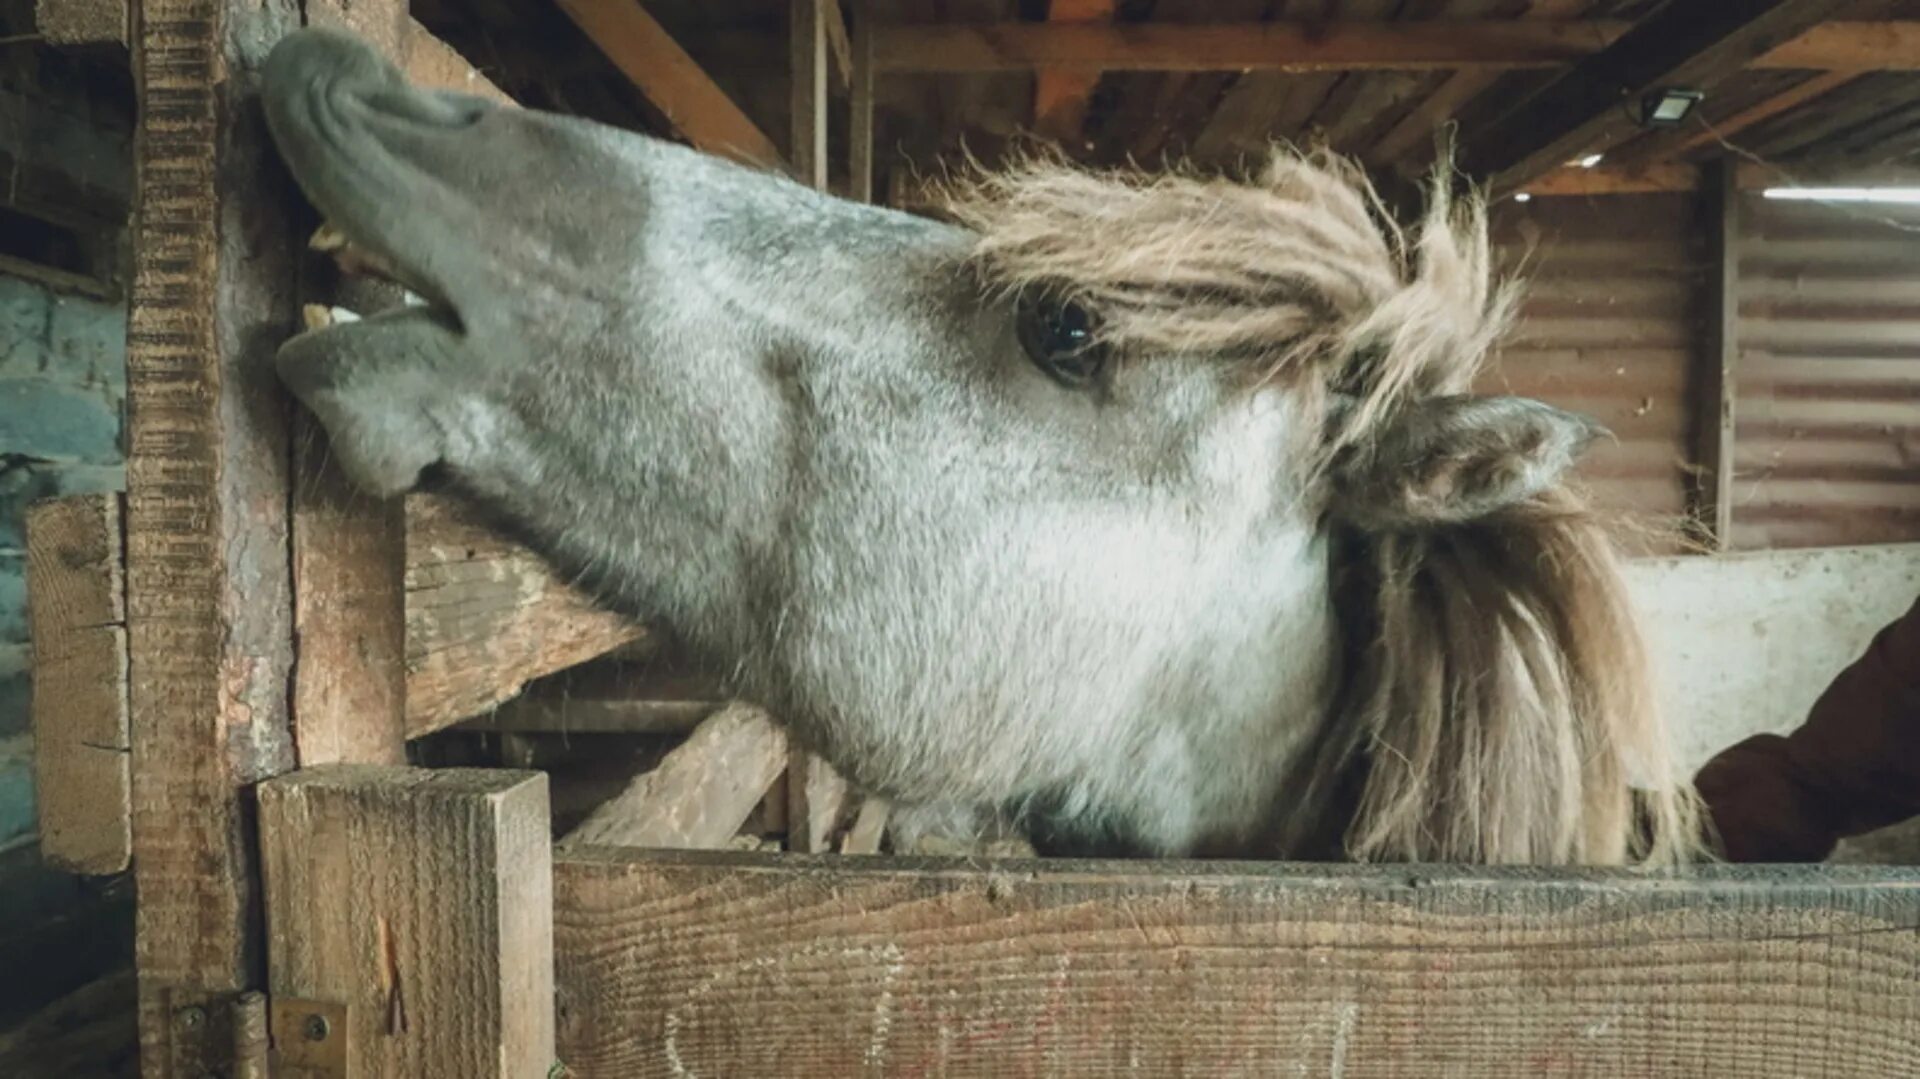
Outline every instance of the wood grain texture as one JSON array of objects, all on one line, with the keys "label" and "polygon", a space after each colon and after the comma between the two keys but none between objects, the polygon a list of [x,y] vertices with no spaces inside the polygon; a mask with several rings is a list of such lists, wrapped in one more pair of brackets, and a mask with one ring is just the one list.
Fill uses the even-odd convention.
[{"label": "wood grain texture", "polygon": [[1136,862],[927,862],[706,853],[584,851],[557,859],[555,933],[562,1058],[578,1077],[675,1075],[902,1076],[1325,1075],[1359,1077],[1711,1076],[1750,1079],[1911,1075],[1920,1056],[1920,873],[1782,868],[1702,870],[1689,882],[1627,874]]},{"label": "wood grain texture", "polygon": [[245,787],[293,765],[288,713],[292,631],[285,400],[272,378],[272,352],[296,326],[290,180],[274,163],[255,98],[255,70],[273,41],[298,24],[298,11],[285,0],[142,0],[133,11],[133,69],[143,114],[135,144],[138,190],[127,348],[129,425],[127,542],[134,862],[143,1072],[152,1077],[197,1075],[223,1066],[231,1053],[227,1002],[259,968],[258,896]]},{"label": "wood grain texture", "polygon": [[32,639],[34,688],[31,706],[41,856],[50,863],[76,873],[109,874],[127,869],[131,853],[131,788],[127,677],[124,544],[121,495],[111,493],[70,497],[38,503],[29,509],[26,522],[29,625]]},{"label": "wood grain texture", "polygon": [[285,775],[260,786],[261,834],[268,912],[269,988],[277,1015],[290,999],[345,1005],[347,1075],[545,1077],[553,1061],[550,846],[546,778],[538,773],[472,769],[432,770],[335,764]]},{"label": "wood grain texture", "polygon": [[406,533],[401,501],[372,499],[359,490],[331,462],[325,431],[310,415],[297,416],[292,540],[296,646],[292,708],[296,752],[301,767],[330,763],[402,764],[405,760],[406,718]]},{"label": "wood grain texture", "polygon": [[656,768],[634,778],[627,788],[594,810],[565,839],[566,846],[585,844],[657,848],[719,848],[738,833],[788,762],[786,733],[761,708],[736,702],[705,720],[684,743],[672,750]]},{"label": "wood grain texture", "polygon": [[706,151],[768,168],[781,168],[784,164],[775,145],[636,0],[559,0],[559,6],[691,144]]},{"label": "wood grain texture", "polygon": [[585,595],[561,582],[542,558],[498,535],[468,506],[440,496],[412,495],[407,497],[407,733],[413,738],[486,711],[519,693],[531,680],[581,663],[643,638],[646,629],[596,607]]},{"label": "wood grain texture", "polygon": [[849,855],[873,855],[879,853],[884,839],[891,810],[890,804],[884,799],[869,795],[863,798],[854,820],[841,840],[839,853]]}]

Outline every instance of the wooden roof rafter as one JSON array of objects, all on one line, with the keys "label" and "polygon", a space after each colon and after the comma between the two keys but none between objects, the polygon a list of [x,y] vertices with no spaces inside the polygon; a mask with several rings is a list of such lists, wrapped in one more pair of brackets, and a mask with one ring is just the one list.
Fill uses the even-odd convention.
[{"label": "wooden roof rafter", "polygon": [[1642,130],[1631,110],[1643,94],[1661,86],[1688,86],[1707,89],[1773,53],[1846,7],[1850,0],[1728,0],[1707,10],[1691,4],[1671,5],[1638,23],[1603,50],[1577,64],[1462,142],[1461,167],[1470,174],[1493,179],[1496,189],[1510,189],[1581,156],[1606,151]]},{"label": "wooden roof rafter", "polygon": [[[1141,23],[1137,24],[1029,23],[890,25],[876,27],[876,70],[882,74],[946,74],[1024,71],[1182,71],[1187,72],[1415,70],[1558,70],[1601,56],[1640,26],[1622,21],[1525,19],[1448,22],[1347,22],[1322,25],[1296,22]],[[1779,70],[1920,70],[1920,22],[1908,20],[1822,21],[1818,15],[1796,32],[1772,37],[1768,46],[1745,57],[1745,67]],[[1843,0],[1820,0],[1824,13],[1845,7]],[[1686,38],[1692,42],[1710,31],[1699,30]]]}]

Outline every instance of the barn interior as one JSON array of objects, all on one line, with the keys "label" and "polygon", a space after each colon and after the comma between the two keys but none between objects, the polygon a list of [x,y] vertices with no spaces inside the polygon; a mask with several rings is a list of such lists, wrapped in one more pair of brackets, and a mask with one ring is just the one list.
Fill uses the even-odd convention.
[{"label": "barn interior", "polygon": [[[1248,175],[1279,144],[1332,150],[1361,162],[1392,205],[1411,208],[1444,143],[1463,184],[1488,192],[1501,265],[1529,282],[1519,319],[1480,388],[1534,397],[1595,418],[1611,433],[1581,467],[1599,503],[1636,524],[1634,587],[1677,677],[1661,690],[1683,710],[1681,755],[1695,766],[1743,736],[1792,729],[1829,681],[1920,589],[1920,0],[414,0],[397,8],[308,0],[289,18],[441,42],[436,80],[679,142],[848,197],[936,215],[938,177],[1040,150],[1092,167]],[[233,8],[229,0],[0,0],[0,673],[0,972],[0,1058],[0,1075],[197,1075],[142,1051],[136,997],[137,750],[121,632],[113,702],[67,689],[94,680],[29,612],[30,577],[54,561],[125,591],[122,510],[81,520],[115,545],[93,556],[36,548],[27,531],[30,505],[130,494],[129,351],[139,269],[140,151],[143,114],[167,103],[138,72],[159,20]],[[710,671],[691,668],[659,635],[596,612],[532,557],[449,506],[423,502],[406,509],[406,760],[416,765],[528,768],[549,774],[553,839],[601,826],[608,805],[704,801],[712,816],[615,837],[627,846],[861,853],[886,851],[886,803],[836,783]],[[1920,865],[1920,832],[1909,826],[1843,842],[1834,862]],[[1910,1012],[1895,1033],[1920,1045]]]}]

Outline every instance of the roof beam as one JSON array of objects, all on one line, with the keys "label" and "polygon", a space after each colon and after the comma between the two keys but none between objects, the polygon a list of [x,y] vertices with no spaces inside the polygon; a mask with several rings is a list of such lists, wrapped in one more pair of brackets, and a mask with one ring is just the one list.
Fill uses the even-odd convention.
[{"label": "roof beam", "polygon": [[1661,84],[1707,89],[1798,36],[1845,6],[1849,0],[1723,0],[1713,5],[1674,4],[1639,22],[1605,49],[1581,62],[1466,140],[1459,163],[1471,175],[1493,179],[1496,189],[1509,189],[1579,156],[1608,149],[1641,129],[1627,106]]},{"label": "roof beam", "polygon": [[776,146],[636,0],[557,0],[560,7],[590,39],[667,118],[676,131],[701,150],[764,167],[782,169],[786,166]]},{"label": "roof beam", "polygon": [[[1099,70],[1064,70],[1045,68],[1036,71],[1033,106],[1034,130],[1042,136],[1063,142],[1081,136],[1090,98],[1102,74]],[[1060,24],[1094,24],[1110,22],[1115,10],[1115,0],[1051,0],[1047,17],[1049,22]]]},{"label": "roof beam", "polygon": [[[900,25],[876,27],[876,64],[880,73],[959,73],[1005,71],[1185,71],[1512,70],[1561,68],[1600,56],[1633,27],[1616,20],[1527,20],[1308,25],[1282,22],[1185,24],[1025,23]],[[1745,64],[1756,69],[1836,70],[1920,70],[1920,20],[1837,21],[1772,38],[1773,45],[1749,52]],[[1826,11],[1838,6],[1835,0],[1821,0]],[[1753,7],[1728,1],[1727,10]],[[1724,24],[1728,16],[1716,12],[1714,22]],[[1687,40],[1701,40],[1696,29]]]},{"label": "roof beam", "polygon": [[[1421,142],[1431,140],[1435,132],[1464,106],[1498,81],[1500,71],[1489,69],[1456,70],[1402,118],[1366,152],[1369,163],[1382,166],[1394,163],[1421,149]],[[1519,18],[1529,20],[1570,18],[1588,6],[1587,0],[1535,0]]]},{"label": "roof beam", "polygon": [[1818,73],[1797,84],[1716,122],[1701,122],[1693,127],[1648,137],[1637,141],[1627,149],[1634,160],[1648,162],[1682,157],[1702,147],[1731,137],[1774,117],[1821,97],[1860,77],[1859,71],[1837,70]]}]

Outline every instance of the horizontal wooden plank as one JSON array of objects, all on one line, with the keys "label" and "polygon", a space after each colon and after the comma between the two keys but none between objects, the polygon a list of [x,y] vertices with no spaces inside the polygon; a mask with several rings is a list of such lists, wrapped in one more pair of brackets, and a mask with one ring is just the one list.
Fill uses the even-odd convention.
[{"label": "horizontal wooden plank", "polygon": [[492,531],[475,511],[454,500],[434,495],[412,495],[407,498],[407,734],[413,738],[486,711],[516,695],[532,680],[590,660],[642,638],[647,630],[620,616],[598,609],[590,598],[558,579],[544,559]]},{"label": "horizontal wooden plank", "polygon": [[[880,72],[1091,71],[1317,71],[1471,69],[1488,71],[1559,68],[1600,51],[1630,28],[1627,22],[1608,20],[1508,20],[1419,23],[1138,23],[1132,24],[1032,23],[899,25],[876,28],[875,63]],[[1756,69],[1861,70],[1920,70],[1920,21],[1852,21],[1826,23],[1755,59]]]},{"label": "horizontal wooden plank", "polygon": [[1920,870],[1712,867],[1685,879],[1624,873],[1156,862],[958,862],[595,849],[555,859],[555,931],[560,1057],[576,1075],[988,1076],[1269,1075],[1538,1077],[1543,1075],[1882,1076],[1909,1074],[1920,1054]]}]

